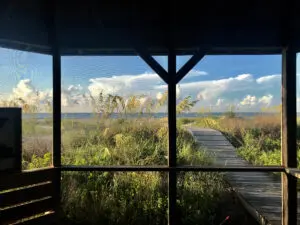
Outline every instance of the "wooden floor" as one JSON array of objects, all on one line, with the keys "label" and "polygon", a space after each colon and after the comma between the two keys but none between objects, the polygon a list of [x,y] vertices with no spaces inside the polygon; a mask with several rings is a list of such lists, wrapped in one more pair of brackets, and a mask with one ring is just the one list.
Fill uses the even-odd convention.
[{"label": "wooden floor", "polygon": [[[264,172],[227,172],[226,177],[228,181],[235,190],[244,205],[250,213],[258,219],[261,224],[268,224],[277,225],[281,224],[281,181],[280,177],[277,177],[270,173]],[[251,166],[251,164],[237,156],[236,150],[220,132],[215,130],[203,128],[186,127],[193,135],[198,143],[202,145],[208,152],[213,154],[215,165],[221,166]],[[300,212],[299,209],[300,203],[298,197],[298,212]],[[298,213],[298,224],[300,224],[300,218]]]}]

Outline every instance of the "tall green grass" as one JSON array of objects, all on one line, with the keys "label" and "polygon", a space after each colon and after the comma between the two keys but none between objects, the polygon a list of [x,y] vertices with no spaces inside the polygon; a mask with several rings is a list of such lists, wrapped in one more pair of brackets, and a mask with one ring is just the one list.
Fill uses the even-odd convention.
[{"label": "tall green grass", "polygon": [[[237,153],[246,160],[256,165],[281,165],[281,122],[280,115],[263,115],[250,118],[225,117],[213,118],[212,117],[198,118],[193,121],[194,126],[213,128],[222,132],[237,149]],[[300,159],[300,126],[298,123],[297,128],[298,156],[298,163]]]},{"label": "tall green grass", "polygon": [[[167,198],[168,184],[167,173],[161,172],[63,172],[62,177],[62,209],[61,220],[66,224],[167,224],[168,196]],[[106,120],[98,123],[88,123],[76,121],[76,123],[66,122],[62,137],[63,139],[62,163],[68,165],[167,165],[168,141],[168,127],[165,119],[145,119]],[[181,224],[217,224],[226,217],[228,206],[233,203],[225,203],[231,194],[229,188],[220,173],[178,173],[177,189],[178,193],[178,214],[182,218]],[[208,165],[212,163],[211,158],[195,141],[189,132],[179,125],[177,132],[178,165]],[[48,166],[51,162],[51,153],[34,154],[25,164],[28,169]]]},{"label": "tall green grass", "polygon": [[[122,97],[110,95],[104,98],[101,93],[98,99],[93,99],[92,103],[96,113],[94,119],[82,120],[62,119],[62,165],[86,165],[167,165],[168,145],[168,132],[167,119],[140,118],[129,119],[126,113],[135,112],[141,114],[145,112],[153,112],[158,108],[166,104],[167,98],[167,92],[165,92],[162,99],[157,102],[152,102],[142,108],[137,96],[131,96],[127,105]],[[88,224],[92,225],[97,224],[167,224],[168,206],[168,178],[166,172],[63,172],[61,180],[61,219],[63,224]],[[232,192],[220,173],[182,172],[177,174],[177,210],[176,214],[180,219],[179,224],[219,224],[229,213],[233,220],[240,221],[247,217],[236,202],[232,200]],[[34,138],[25,141],[23,159],[23,169],[29,169],[45,167],[51,165],[51,129],[44,129],[52,126],[52,119],[41,121],[32,118],[31,120],[23,120],[23,135]],[[194,121],[186,119],[178,121],[177,134],[177,164],[182,165],[210,165],[212,158],[197,144],[192,136],[181,126]],[[188,96],[177,105],[176,113],[181,113],[189,110],[197,103]],[[120,119],[111,119],[110,115],[115,111],[119,111]]]}]

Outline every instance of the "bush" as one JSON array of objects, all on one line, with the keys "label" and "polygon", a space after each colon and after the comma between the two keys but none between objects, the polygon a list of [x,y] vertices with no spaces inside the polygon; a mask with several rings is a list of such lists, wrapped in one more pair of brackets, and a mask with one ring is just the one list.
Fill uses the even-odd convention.
[{"label": "bush", "polygon": [[[162,172],[65,172],[62,175],[62,219],[65,224],[144,224],[167,224],[168,189],[167,173]],[[79,126],[77,131],[64,132],[63,141],[62,164],[77,165],[167,165],[168,130],[165,122],[158,122],[154,120],[140,120],[134,124],[126,120],[119,126],[119,122],[110,121],[107,125],[102,124],[100,128],[92,129]],[[178,178],[178,206],[183,224],[192,224],[196,223],[207,224],[212,224],[217,221],[215,217],[219,209],[218,203],[227,191],[221,174],[215,173],[179,173]],[[190,133],[179,127],[177,133],[178,163],[182,165],[208,165],[212,163],[211,158],[197,144]],[[34,155],[26,168],[43,167],[51,163],[51,154],[47,153],[42,156]]]},{"label": "bush", "polygon": [[[231,118],[227,117],[215,118],[210,117],[198,119],[196,124],[201,127],[209,127],[221,131],[227,138],[237,149],[237,153],[246,160],[256,165],[281,165],[281,123],[280,116],[276,115],[260,116],[262,115],[249,118]],[[300,154],[300,146],[300,127],[298,124],[297,129],[298,149]],[[300,159],[300,155],[299,153],[299,161]]]},{"label": "bush", "polygon": [[176,120],[178,121],[177,122],[178,126],[180,126],[188,124],[195,122],[195,119],[189,118],[180,118]]}]

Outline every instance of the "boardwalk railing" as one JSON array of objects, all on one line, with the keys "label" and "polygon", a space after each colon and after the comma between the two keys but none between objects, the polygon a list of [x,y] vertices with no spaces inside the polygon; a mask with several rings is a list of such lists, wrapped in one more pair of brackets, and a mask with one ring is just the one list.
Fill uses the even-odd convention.
[{"label": "boardwalk railing", "polygon": [[300,179],[300,170],[298,169],[290,168],[286,168],[285,171],[286,173],[291,175],[297,178],[298,179]]},{"label": "boardwalk railing", "polygon": [[0,174],[1,177],[0,182],[0,225],[11,224],[51,224],[55,218],[55,201],[56,195],[53,182],[56,169],[52,168],[44,169],[29,171],[25,171],[20,173],[10,173]]}]

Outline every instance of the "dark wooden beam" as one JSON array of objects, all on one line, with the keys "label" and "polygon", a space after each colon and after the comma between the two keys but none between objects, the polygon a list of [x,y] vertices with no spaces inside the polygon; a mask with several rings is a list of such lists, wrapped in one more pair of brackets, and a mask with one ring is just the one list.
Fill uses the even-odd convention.
[{"label": "dark wooden beam", "polygon": [[50,26],[50,37],[52,47],[53,79],[53,146],[52,163],[55,168],[55,177],[53,181],[54,187],[54,194],[53,199],[55,207],[55,211],[59,212],[60,206],[60,202],[61,180],[61,58],[59,41],[58,34],[58,23],[57,21],[58,1],[50,1],[51,11],[50,19],[51,17]]},{"label": "dark wooden beam", "polygon": [[0,192],[13,189],[20,188],[40,183],[52,182],[55,176],[55,169],[53,168],[47,168],[45,169],[41,169],[31,170],[13,173],[0,173],[1,177],[0,182]]},{"label": "dark wooden beam", "polygon": [[177,167],[162,166],[156,165],[158,166],[83,166],[67,165],[63,165],[61,168],[62,171],[101,171],[124,172],[130,172],[134,171],[138,172],[153,171],[166,171],[164,172],[173,171],[179,172],[184,171],[188,172],[188,171],[211,172],[285,172],[285,168],[280,166],[270,166],[256,167],[258,166],[252,167],[246,166],[240,167],[232,167],[224,166],[226,167],[204,166],[175,166]]},{"label": "dark wooden beam", "polygon": [[53,49],[53,156],[52,158],[54,167],[60,167],[61,165],[61,57],[58,50],[57,46],[54,46]]},{"label": "dark wooden beam", "polygon": [[47,183],[39,185],[30,187],[16,190],[15,191],[5,192],[1,194],[0,195],[1,200],[0,203],[0,208],[9,207],[17,205],[35,200],[53,196],[53,184],[51,183]]},{"label": "dark wooden beam", "polygon": [[[282,133],[282,166],[292,168],[297,168],[297,145],[296,140],[297,126],[296,88],[297,81],[296,76],[296,53],[293,49],[285,48],[282,53]],[[297,219],[297,178],[291,175],[292,174],[282,173],[282,225],[291,225],[296,223]]]},{"label": "dark wooden beam", "polygon": [[[168,70],[169,74],[168,93],[168,115],[169,137],[168,165],[170,167],[176,167],[177,163],[176,164],[177,159],[176,154],[176,141],[177,137],[176,122],[176,54],[171,49],[168,58]],[[169,171],[169,187],[168,192],[169,194],[168,198],[169,202],[169,224],[172,225],[177,224],[178,222],[176,206],[177,195],[176,184],[177,184],[176,171]]]},{"label": "dark wooden beam", "polygon": [[135,45],[135,49],[138,54],[153,70],[163,79],[166,84],[168,84],[168,72],[152,57],[149,52],[146,51],[143,47]]},{"label": "dark wooden beam", "polygon": [[22,221],[21,225],[52,225],[57,223],[55,223],[57,220],[57,216],[54,211],[48,211],[47,214],[36,216],[31,218],[31,219],[24,221]]},{"label": "dark wooden beam", "polygon": [[1,224],[17,224],[16,222],[23,219],[38,215],[44,213],[48,211],[52,211],[53,209],[53,198],[49,197],[48,198],[39,200],[38,201],[30,202],[27,204],[22,204],[15,207],[12,207],[1,209]]},{"label": "dark wooden beam", "polygon": [[300,179],[300,170],[299,169],[291,168],[286,168],[285,170],[287,174],[289,174],[297,178],[298,179]]},{"label": "dark wooden beam", "polygon": [[188,72],[202,59],[205,55],[205,53],[201,53],[197,51],[179,70],[176,75],[176,83],[179,83]]}]

